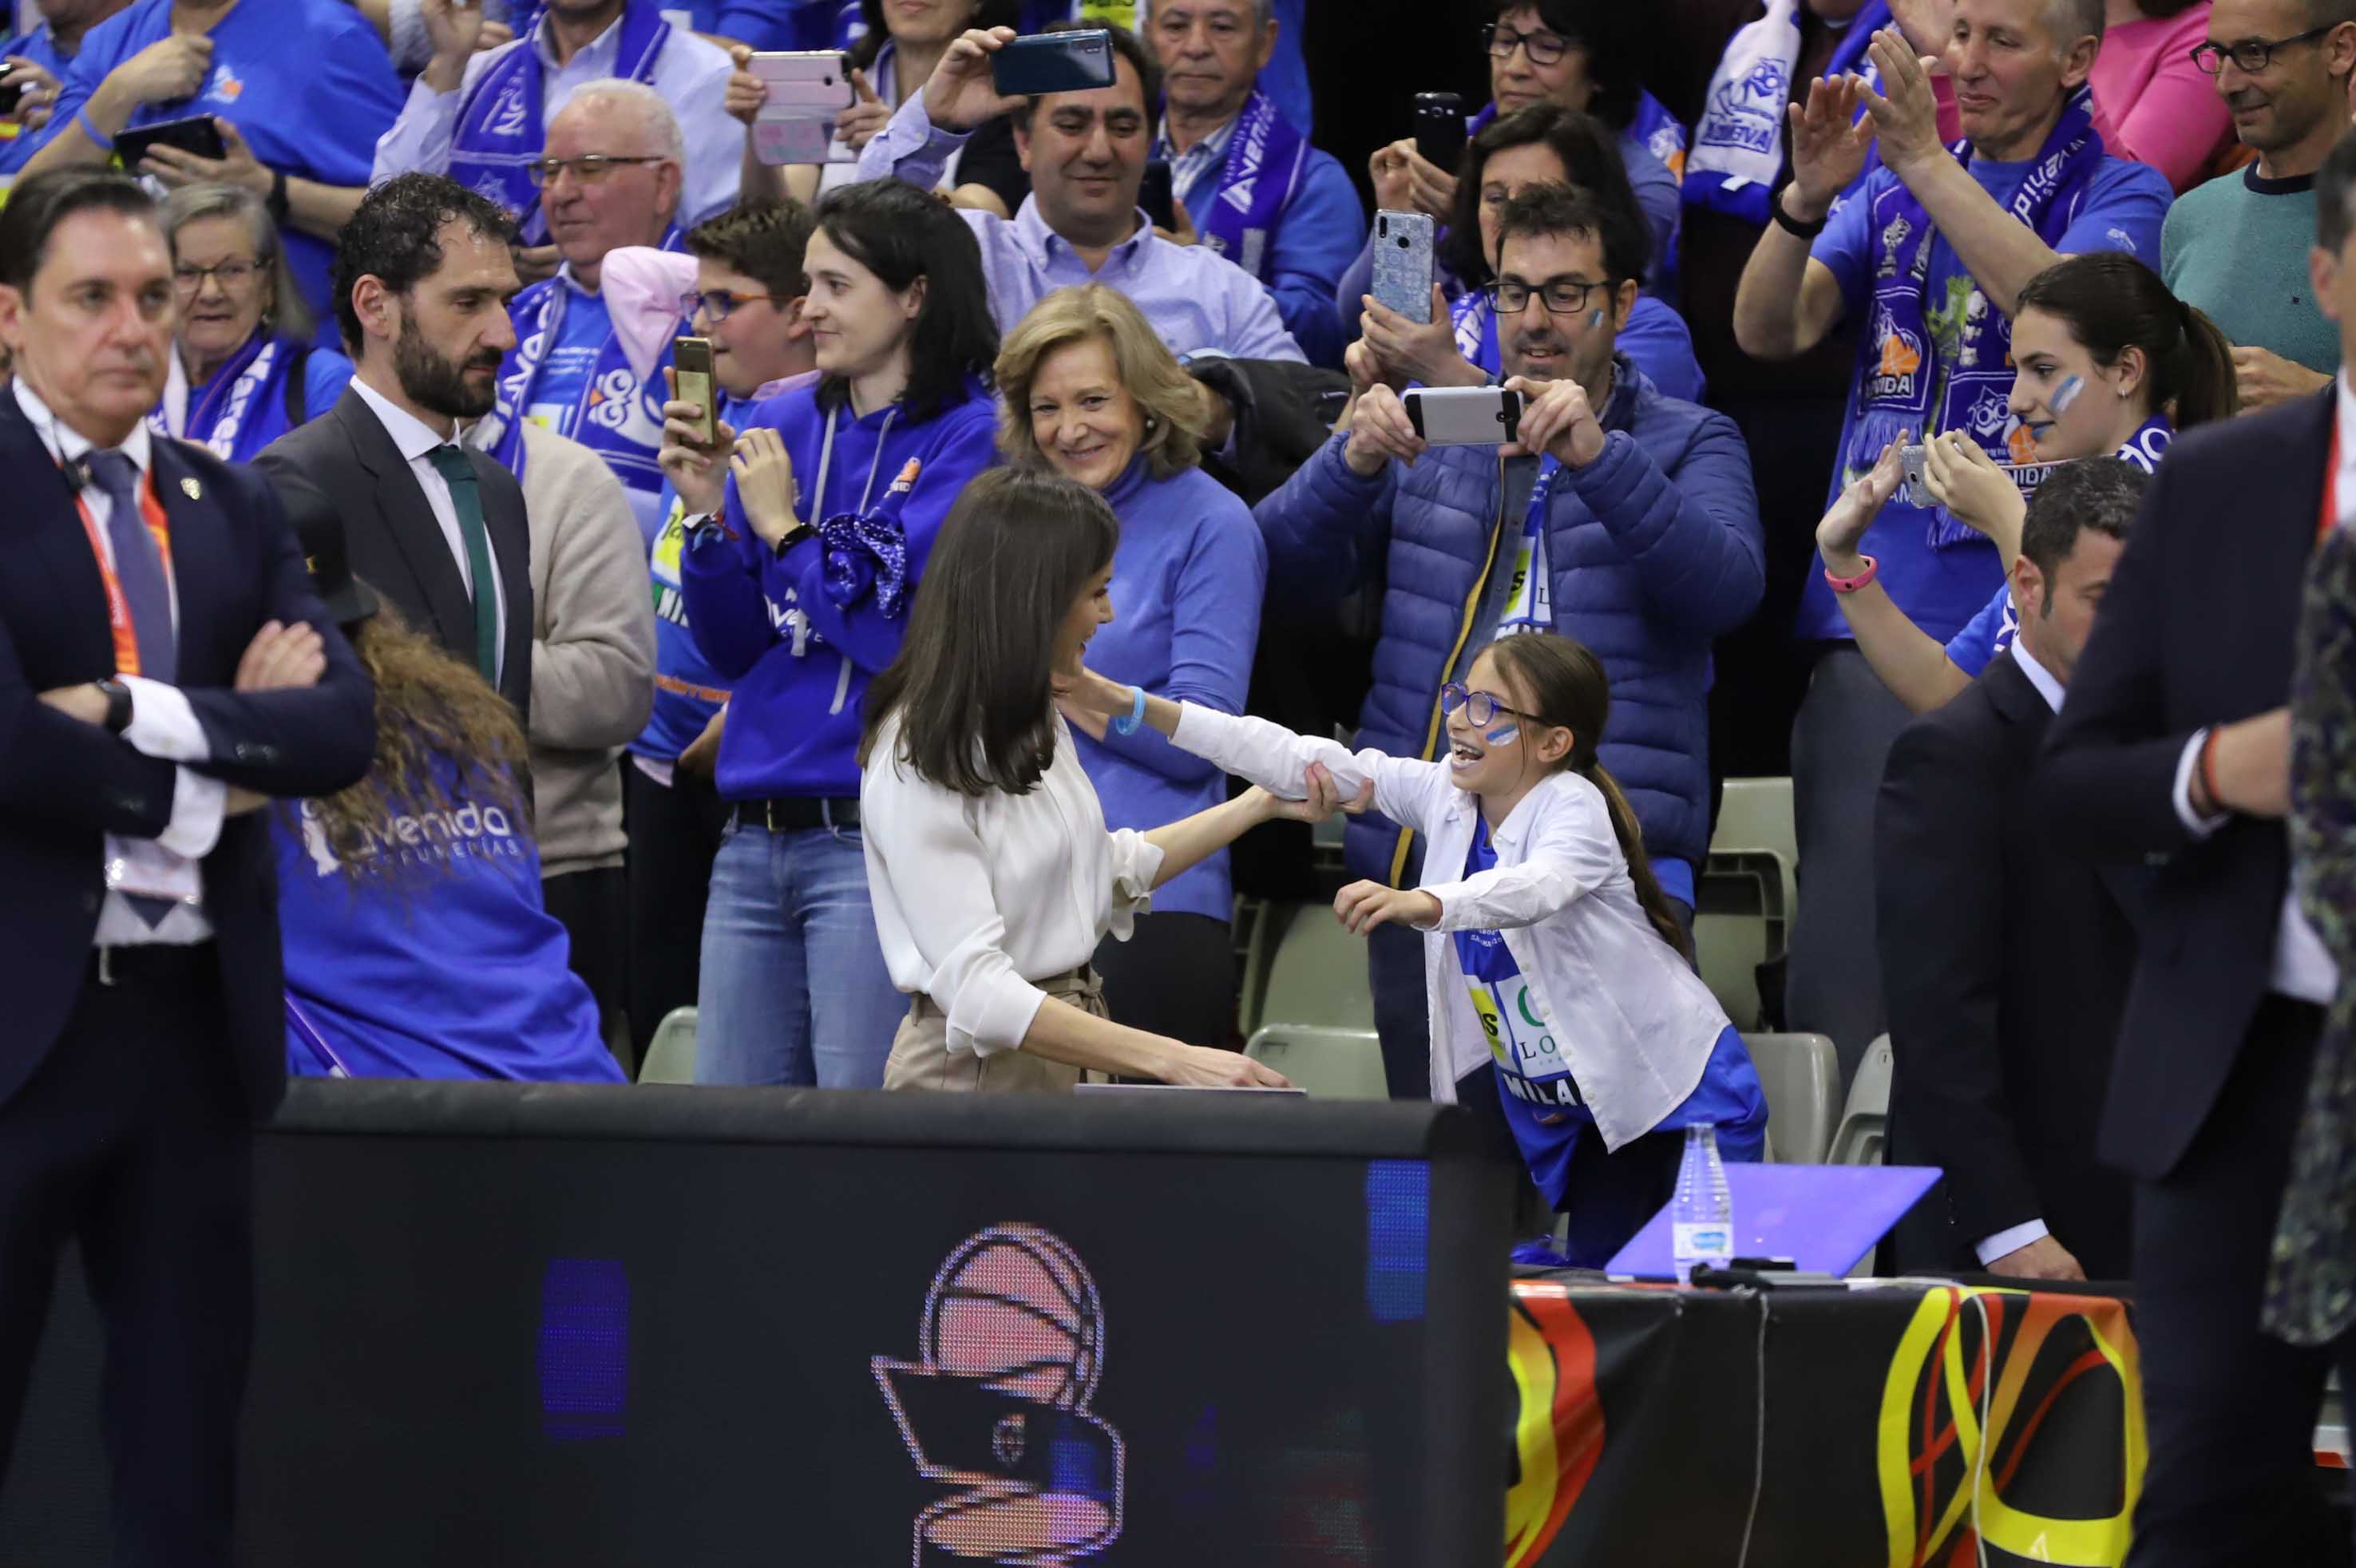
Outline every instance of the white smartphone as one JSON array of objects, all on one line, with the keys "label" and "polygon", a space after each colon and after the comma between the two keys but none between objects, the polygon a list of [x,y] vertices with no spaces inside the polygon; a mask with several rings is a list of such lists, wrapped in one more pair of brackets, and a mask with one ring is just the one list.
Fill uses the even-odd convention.
[{"label": "white smartphone", "polygon": [[1927,510],[1937,504],[1926,483],[1926,446],[1917,444],[1901,447],[1902,492],[1907,502],[1915,507]]},{"label": "white smartphone", "polygon": [[1370,293],[1377,303],[1416,323],[1429,323],[1431,317],[1435,231],[1433,220],[1428,214],[1385,210],[1376,212]]},{"label": "white smartphone", "polygon": [[767,94],[754,124],[755,154],[766,165],[829,162],[837,117],[854,103],[858,96],[841,50],[753,52],[746,69],[767,85]]},{"label": "white smartphone", "polygon": [[1505,444],[1516,441],[1523,398],[1520,392],[1494,386],[1409,389],[1402,399],[1415,432],[1430,446]]}]

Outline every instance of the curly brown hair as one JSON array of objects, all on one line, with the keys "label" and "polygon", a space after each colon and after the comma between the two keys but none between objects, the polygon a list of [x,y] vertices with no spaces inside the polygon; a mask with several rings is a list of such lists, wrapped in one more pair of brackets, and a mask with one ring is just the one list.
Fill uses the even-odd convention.
[{"label": "curly brown hair", "polygon": [[374,683],[377,737],[373,765],[362,781],[335,795],[306,803],[335,857],[353,875],[380,874],[385,858],[377,854],[395,818],[454,810],[456,806],[432,766],[436,756],[453,759],[468,780],[468,797],[477,806],[506,808],[517,822],[528,821],[530,805],[519,781],[526,768],[527,751],[523,730],[512,707],[472,668],[449,656],[436,642],[411,629],[389,603],[349,632],[354,653]]}]

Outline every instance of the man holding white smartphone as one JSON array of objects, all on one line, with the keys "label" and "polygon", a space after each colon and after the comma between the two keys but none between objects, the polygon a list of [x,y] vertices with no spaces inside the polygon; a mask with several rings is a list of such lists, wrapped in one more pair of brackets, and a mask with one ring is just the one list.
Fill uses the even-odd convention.
[{"label": "man holding white smartphone", "polygon": [[[1551,186],[1514,198],[1503,210],[1495,299],[1505,381],[1502,388],[1449,389],[1446,395],[1496,403],[1474,425],[1493,428],[1508,395],[1520,401],[1512,445],[1435,443],[1419,435],[1400,393],[1378,384],[1358,398],[1352,424],[1255,510],[1270,548],[1271,595],[1340,596],[1357,585],[1356,561],[1383,549],[1390,564],[1374,677],[1357,743],[1398,756],[1430,756],[1440,685],[1463,679],[1487,642],[1526,631],[1552,631],[1588,644],[1612,671],[1615,712],[1600,753],[1633,802],[1656,873],[1690,925],[1694,873],[1708,844],[1707,695],[1711,640],[1750,616],[1763,588],[1762,547],[1746,448],[1724,416],[1665,396],[1617,348],[1648,258],[1649,236],[1633,214]],[[1391,1095],[1411,1099],[1484,1064],[1430,1062],[1419,938],[1402,928],[1403,940],[1370,940],[1369,968]],[[1352,820],[1346,843],[1352,875],[1411,886],[1419,846],[1395,824],[1371,813]],[[1452,435],[1458,411],[1438,403],[1423,411],[1428,432]]]}]

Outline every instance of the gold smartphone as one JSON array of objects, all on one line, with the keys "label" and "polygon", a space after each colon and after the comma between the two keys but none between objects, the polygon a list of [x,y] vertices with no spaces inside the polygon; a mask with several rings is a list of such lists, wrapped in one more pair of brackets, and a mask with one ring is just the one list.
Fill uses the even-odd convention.
[{"label": "gold smartphone", "polygon": [[702,410],[698,443],[708,447],[718,440],[718,424],[714,393],[712,344],[708,338],[684,335],[675,339],[673,363],[676,373],[676,400],[696,404]]}]

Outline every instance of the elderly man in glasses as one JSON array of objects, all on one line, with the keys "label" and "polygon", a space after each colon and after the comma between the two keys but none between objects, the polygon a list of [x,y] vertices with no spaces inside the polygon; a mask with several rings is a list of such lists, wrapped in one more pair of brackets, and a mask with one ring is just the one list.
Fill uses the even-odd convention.
[{"label": "elderly man in glasses", "polygon": [[2163,233],[2161,274],[2173,294],[2210,315],[2233,341],[2242,411],[2250,413],[2323,390],[2340,365],[2340,338],[2315,304],[2307,259],[2316,226],[2315,175],[2349,121],[2348,87],[2356,70],[2356,5],[2349,0],[2215,0],[2195,61],[2213,77],[2240,141],[2258,154],[2254,164],[2188,191],[2169,212]]},{"label": "elderly man in glasses", "polygon": [[[1358,399],[1350,424],[1255,510],[1270,550],[1270,599],[1336,598],[1355,589],[1367,557],[1387,557],[1387,587],[1359,744],[1398,756],[1430,757],[1442,728],[1436,691],[1462,678],[1490,641],[1527,631],[1556,631],[1594,649],[1611,672],[1613,713],[1600,754],[1632,801],[1656,873],[1690,923],[1695,869],[1708,850],[1706,709],[1711,640],[1749,617],[1762,590],[1762,546],[1746,449],[1724,416],[1664,395],[1616,345],[1638,295],[1650,235],[1633,207],[1547,185],[1509,199],[1501,215],[1495,295],[1505,387],[1522,400],[1515,444],[1428,446],[1399,393],[1379,383]],[[1391,1094],[1420,1098],[1430,1081],[1419,937],[1393,940],[1383,927],[1370,938],[1369,969]],[[1371,812],[1351,820],[1346,848],[1352,875],[1411,887],[1420,843]],[[1450,389],[1443,396],[1497,396],[1493,391]]]},{"label": "elderly man in glasses", "polygon": [[555,276],[524,288],[511,305],[516,343],[499,370],[496,407],[467,436],[522,478],[529,460],[519,429],[526,421],[587,446],[607,464],[628,493],[642,535],[650,538],[659,523],[660,467],[668,341],[652,356],[632,353],[601,285],[607,253],[632,246],[676,250],[686,163],[680,127],[659,92],[639,82],[606,79],[580,88],[551,121],[541,155],[526,165],[561,264]]}]

